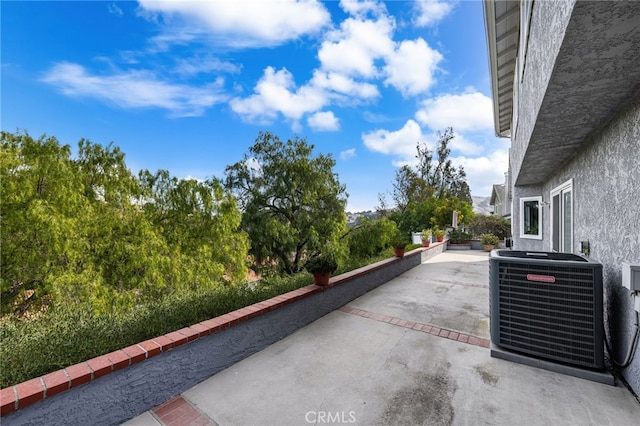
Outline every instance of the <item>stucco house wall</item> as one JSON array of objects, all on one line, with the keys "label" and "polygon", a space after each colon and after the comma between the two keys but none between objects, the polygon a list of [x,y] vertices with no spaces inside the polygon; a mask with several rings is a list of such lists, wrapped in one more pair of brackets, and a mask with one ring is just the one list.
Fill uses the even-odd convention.
[{"label": "stucco house wall", "polygon": [[[523,63],[519,63],[515,71],[514,84],[517,95],[514,100],[514,108],[513,121],[511,127],[511,136],[510,163],[513,180],[517,185],[517,180],[525,154],[529,147],[529,143],[549,82],[565,33],[573,7],[575,1],[549,2],[543,7],[533,7],[526,47],[526,54],[521,55],[520,59],[524,58]],[[516,212],[514,203],[514,217]]]},{"label": "stucco house wall", "polygon": [[[514,250],[552,251],[551,191],[568,181],[572,181],[572,205],[573,253],[579,253],[581,241],[589,241],[590,258],[603,264],[605,331],[616,361],[623,361],[630,348],[637,325],[632,295],[622,284],[622,263],[640,264],[640,54],[640,4],[632,2],[562,1],[526,1],[519,4],[520,23],[514,27],[513,22],[505,27],[501,0],[485,0],[485,15],[493,76],[498,75],[500,68],[499,58],[509,54],[509,49],[497,41],[515,31],[520,34],[512,82],[501,74],[492,84],[495,115],[504,110],[507,101],[503,97],[506,83],[512,86],[513,103],[510,127],[496,124],[496,134],[510,133],[511,140],[509,181],[512,185],[512,229]],[[521,238],[521,198],[541,196],[541,239]],[[630,365],[620,371],[635,393],[640,395],[640,350]],[[529,6],[530,19],[524,19]]]},{"label": "stucco house wall", "polygon": [[[549,202],[550,190],[573,178],[573,221],[574,225],[573,246],[575,252],[579,250],[581,241],[589,241],[590,249],[589,257],[603,264],[603,278],[605,325],[606,333],[612,343],[616,360],[621,363],[628,352],[635,330],[636,317],[629,291],[622,286],[622,262],[640,264],[640,94],[619,113],[586,144],[585,149],[580,151],[575,158],[542,186],[543,201]],[[636,394],[640,394],[640,352],[637,352],[632,364],[621,372]],[[549,205],[543,208],[543,230],[542,250],[551,252],[551,245],[549,220],[550,216]]]}]

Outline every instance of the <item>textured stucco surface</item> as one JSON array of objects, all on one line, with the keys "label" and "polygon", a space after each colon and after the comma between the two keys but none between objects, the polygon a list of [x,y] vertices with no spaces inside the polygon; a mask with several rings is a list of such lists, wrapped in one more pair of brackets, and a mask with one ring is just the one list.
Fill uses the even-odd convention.
[{"label": "textured stucco surface", "polygon": [[158,405],[183,392],[231,365],[259,351],[321,317],[414,267],[426,259],[442,252],[447,248],[445,243],[419,254],[413,255],[345,283],[338,285],[202,339],[187,344],[134,365],[20,410],[2,418],[2,425],[46,424],[51,425],[116,425]]},{"label": "textured stucco surface", "polygon": [[[636,96],[635,100],[625,108],[580,151],[575,159],[545,185],[544,192],[548,198],[550,190],[573,177],[574,231],[574,248],[579,249],[581,241],[590,241],[591,258],[603,264],[605,303],[605,319],[609,335],[613,334],[615,357],[620,362],[628,351],[635,322],[635,314],[629,292],[621,286],[622,262],[640,263],[640,96]],[[636,393],[640,395],[640,350],[630,367],[622,372]],[[548,237],[545,248],[550,250],[550,241]]]},{"label": "textured stucco surface", "polygon": [[[514,145],[516,149],[516,185],[537,184],[546,180],[569,160],[588,138],[608,121],[612,113],[631,98],[640,85],[640,2],[609,2],[579,1],[574,4],[567,17],[567,2],[534,2],[532,27],[525,66],[525,78],[519,96],[522,100],[518,114],[522,132],[518,131]],[[561,44],[558,51],[558,37],[562,37]]]},{"label": "textured stucco surface", "polygon": [[[580,242],[588,240],[590,244],[590,258],[603,264],[605,307],[604,312],[607,334],[612,339],[616,360],[621,362],[628,352],[635,327],[635,313],[629,292],[621,286],[622,262],[640,265],[640,94],[636,96],[630,103],[620,110],[612,120],[584,144],[573,160],[541,186],[514,187],[514,221],[515,249],[551,251],[550,224],[550,206],[543,207],[543,241],[519,239],[515,232],[519,232],[519,198],[523,196],[543,195],[543,202],[550,202],[550,190],[573,178],[574,236],[573,244],[575,251],[579,250]],[[621,372],[636,394],[640,394],[640,350],[631,365]]]},{"label": "textured stucco surface", "polygon": [[[513,123],[510,161],[513,185],[513,221],[514,249],[551,251],[550,205],[542,207],[543,240],[520,239],[520,197],[542,195],[544,204],[550,203],[550,190],[573,178],[574,234],[574,251],[579,250],[580,241],[589,240],[592,258],[604,265],[605,318],[607,332],[612,338],[616,360],[622,361],[627,352],[635,326],[635,316],[630,295],[621,285],[621,262],[640,263],[640,127],[640,6],[640,2],[546,1],[534,2],[523,78],[518,82],[517,123]],[[631,366],[622,372],[636,393],[640,394],[640,350]]]},{"label": "textured stucco surface", "polygon": [[566,29],[573,6],[575,1],[567,1],[565,2],[544,2],[543,8],[540,1],[533,3],[525,63],[518,65],[523,72],[522,77],[518,75],[514,84],[518,84],[517,115],[517,122],[511,125],[512,143],[510,151],[512,172],[512,176],[518,177],[522,163],[545,93]]}]

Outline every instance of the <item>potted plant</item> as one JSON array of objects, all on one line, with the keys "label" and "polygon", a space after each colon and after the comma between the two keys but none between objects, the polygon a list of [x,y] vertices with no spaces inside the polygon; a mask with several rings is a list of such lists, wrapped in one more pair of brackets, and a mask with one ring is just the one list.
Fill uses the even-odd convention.
[{"label": "potted plant", "polygon": [[435,228],[433,232],[436,237],[438,242],[442,242],[444,239],[445,231],[439,228]]},{"label": "potted plant", "polygon": [[429,247],[431,240],[432,236],[431,235],[432,232],[430,228],[425,228],[424,230],[423,228],[421,235],[421,239],[423,247]]},{"label": "potted plant", "polygon": [[322,286],[328,285],[331,274],[335,272],[338,266],[335,257],[329,254],[319,254],[312,257],[305,263],[305,269],[314,276],[314,284]]},{"label": "potted plant", "polygon": [[496,235],[492,234],[488,233],[490,234],[482,234],[480,237],[480,241],[485,251],[490,251],[497,247],[499,244],[499,239]]},{"label": "potted plant", "polygon": [[400,231],[398,231],[391,240],[391,244],[394,250],[394,253],[396,257],[402,258],[404,255],[406,247],[410,242],[410,240],[408,236],[404,234]]}]

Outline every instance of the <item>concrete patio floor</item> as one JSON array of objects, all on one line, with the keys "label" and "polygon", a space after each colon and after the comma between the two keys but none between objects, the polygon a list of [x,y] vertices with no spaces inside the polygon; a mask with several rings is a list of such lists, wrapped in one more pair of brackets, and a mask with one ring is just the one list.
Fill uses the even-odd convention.
[{"label": "concrete patio floor", "polygon": [[271,425],[342,424],[370,425],[640,425],[640,403],[622,383],[612,386],[490,357],[489,349],[488,254],[480,251],[448,251],[431,259],[274,344],[208,379],[167,403],[128,421],[126,425]]}]

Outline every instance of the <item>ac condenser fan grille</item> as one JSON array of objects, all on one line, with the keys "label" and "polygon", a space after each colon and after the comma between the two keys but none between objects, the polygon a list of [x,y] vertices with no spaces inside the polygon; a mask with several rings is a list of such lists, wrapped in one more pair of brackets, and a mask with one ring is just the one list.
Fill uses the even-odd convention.
[{"label": "ac condenser fan grille", "polygon": [[[582,366],[601,368],[603,364],[601,320],[602,316],[601,281],[601,268],[595,268],[593,263],[585,262],[584,267],[573,265],[577,263],[557,260],[529,261],[518,258],[508,261],[492,256],[491,269],[491,319],[492,341],[502,347],[544,358]],[[572,266],[564,266],[566,262]]]}]

